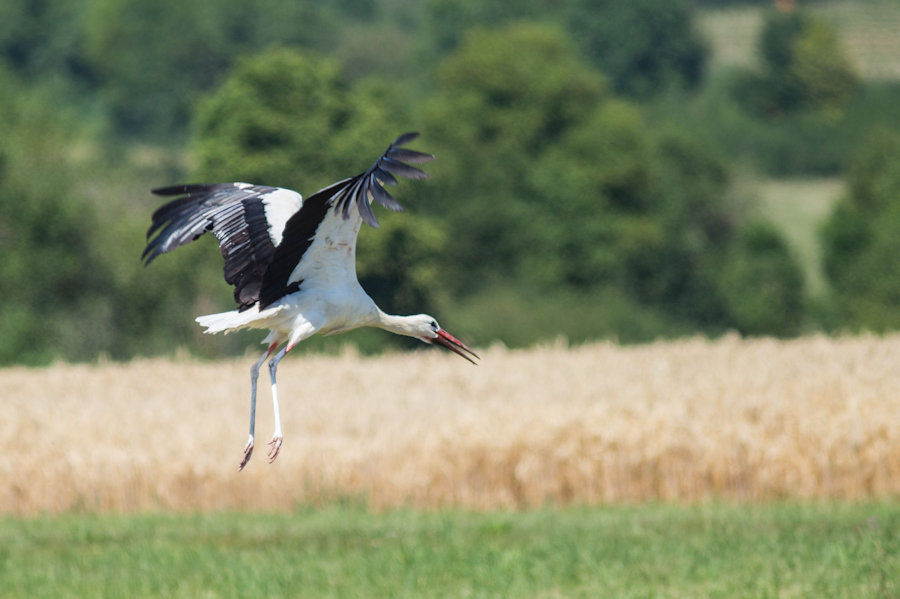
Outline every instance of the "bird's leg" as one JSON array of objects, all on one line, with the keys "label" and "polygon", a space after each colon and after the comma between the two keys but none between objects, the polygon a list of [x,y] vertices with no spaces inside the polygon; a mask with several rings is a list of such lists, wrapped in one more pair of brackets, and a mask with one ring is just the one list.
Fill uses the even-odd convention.
[{"label": "bird's leg", "polygon": [[265,361],[271,354],[279,343],[276,341],[269,346],[267,350],[263,355],[251,368],[251,399],[250,414],[249,437],[243,452],[243,456],[238,469],[241,470],[246,466],[252,454],[254,446],[255,417],[257,389],[257,382],[259,369]]},{"label": "bird's leg", "polygon": [[269,363],[269,367],[271,380],[273,405],[274,409],[274,417],[275,431],[271,440],[268,444],[270,447],[268,452],[269,462],[272,463],[276,458],[282,444],[283,436],[280,418],[279,406],[277,396],[276,373],[278,364],[291,346],[287,345],[272,358]]}]

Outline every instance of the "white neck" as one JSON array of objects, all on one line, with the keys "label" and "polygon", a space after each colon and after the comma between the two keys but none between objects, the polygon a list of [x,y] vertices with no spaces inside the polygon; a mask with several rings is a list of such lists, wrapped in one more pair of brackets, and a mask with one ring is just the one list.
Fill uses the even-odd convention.
[{"label": "white neck", "polygon": [[388,314],[378,309],[376,314],[376,318],[373,326],[386,330],[393,333],[418,338],[418,332],[414,327],[410,316],[401,316]]}]

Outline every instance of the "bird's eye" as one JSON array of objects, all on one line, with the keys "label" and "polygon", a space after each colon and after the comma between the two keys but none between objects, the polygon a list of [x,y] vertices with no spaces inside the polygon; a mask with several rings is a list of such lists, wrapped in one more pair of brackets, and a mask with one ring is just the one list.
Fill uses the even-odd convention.
[{"label": "bird's eye", "polygon": [[437,322],[434,320],[433,319],[430,323],[431,328],[436,331],[439,329]]}]

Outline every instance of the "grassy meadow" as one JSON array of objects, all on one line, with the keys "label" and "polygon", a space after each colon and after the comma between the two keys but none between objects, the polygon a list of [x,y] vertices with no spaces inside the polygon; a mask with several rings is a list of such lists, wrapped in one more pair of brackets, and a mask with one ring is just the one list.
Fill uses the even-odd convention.
[{"label": "grassy meadow", "polygon": [[520,513],[449,510],[438,512],[396,510],[375,514],[352,504],[281,514],[232,513],[63,516],[0,520],[0,597],[224,597],[249,596],[332,597],[847,597],[896,597],[900,590],[896,574],[900,568],[900,509],[877,503],[835,506],[826,504],[746,506],[716,504],[684,507],[657,505],[529,510]]},{"label": "grassy meadow", "polygon": [[809,291],[815,297],[827,291],[827,282],[822,267],[822,250],[819,238],[819,230],[844,190],[842,181],[838,178],[811,178],[805,179],[760,180],[750,185],[756,188],[760,211],[781,230],[804,271]]}]

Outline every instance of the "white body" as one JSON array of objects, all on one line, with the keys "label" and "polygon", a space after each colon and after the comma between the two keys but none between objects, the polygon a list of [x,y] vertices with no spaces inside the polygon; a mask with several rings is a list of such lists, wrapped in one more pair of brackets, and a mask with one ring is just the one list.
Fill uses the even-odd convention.
[{"label": "white body", "polygon": [[[312,243],[291,275],[289,281],[302,281],[299,291],[285,296],[261,311],[255,306],[243,312],[236,311],[200,316],[196,320],[209,333],[228,332],[245,328],[269,329],[271,334],[262,341],[267,344],[286,341],[289,349],[304,339],[316,333],[332,334],[364,326],[381,326],[384,315],[362,288],[357,278],[355,264],[356,240],[362,221],[355,205],[350,208],[349,218],[345,219],[338,214],[330,214],[322,221]],[[272,203],[266,207],[272,240],[281,241],[282,231],[290,215],[282,206]],[[280,198],[289,207],[294,206],[294,195],[299,200],[299,193],[285,192]]]}]

